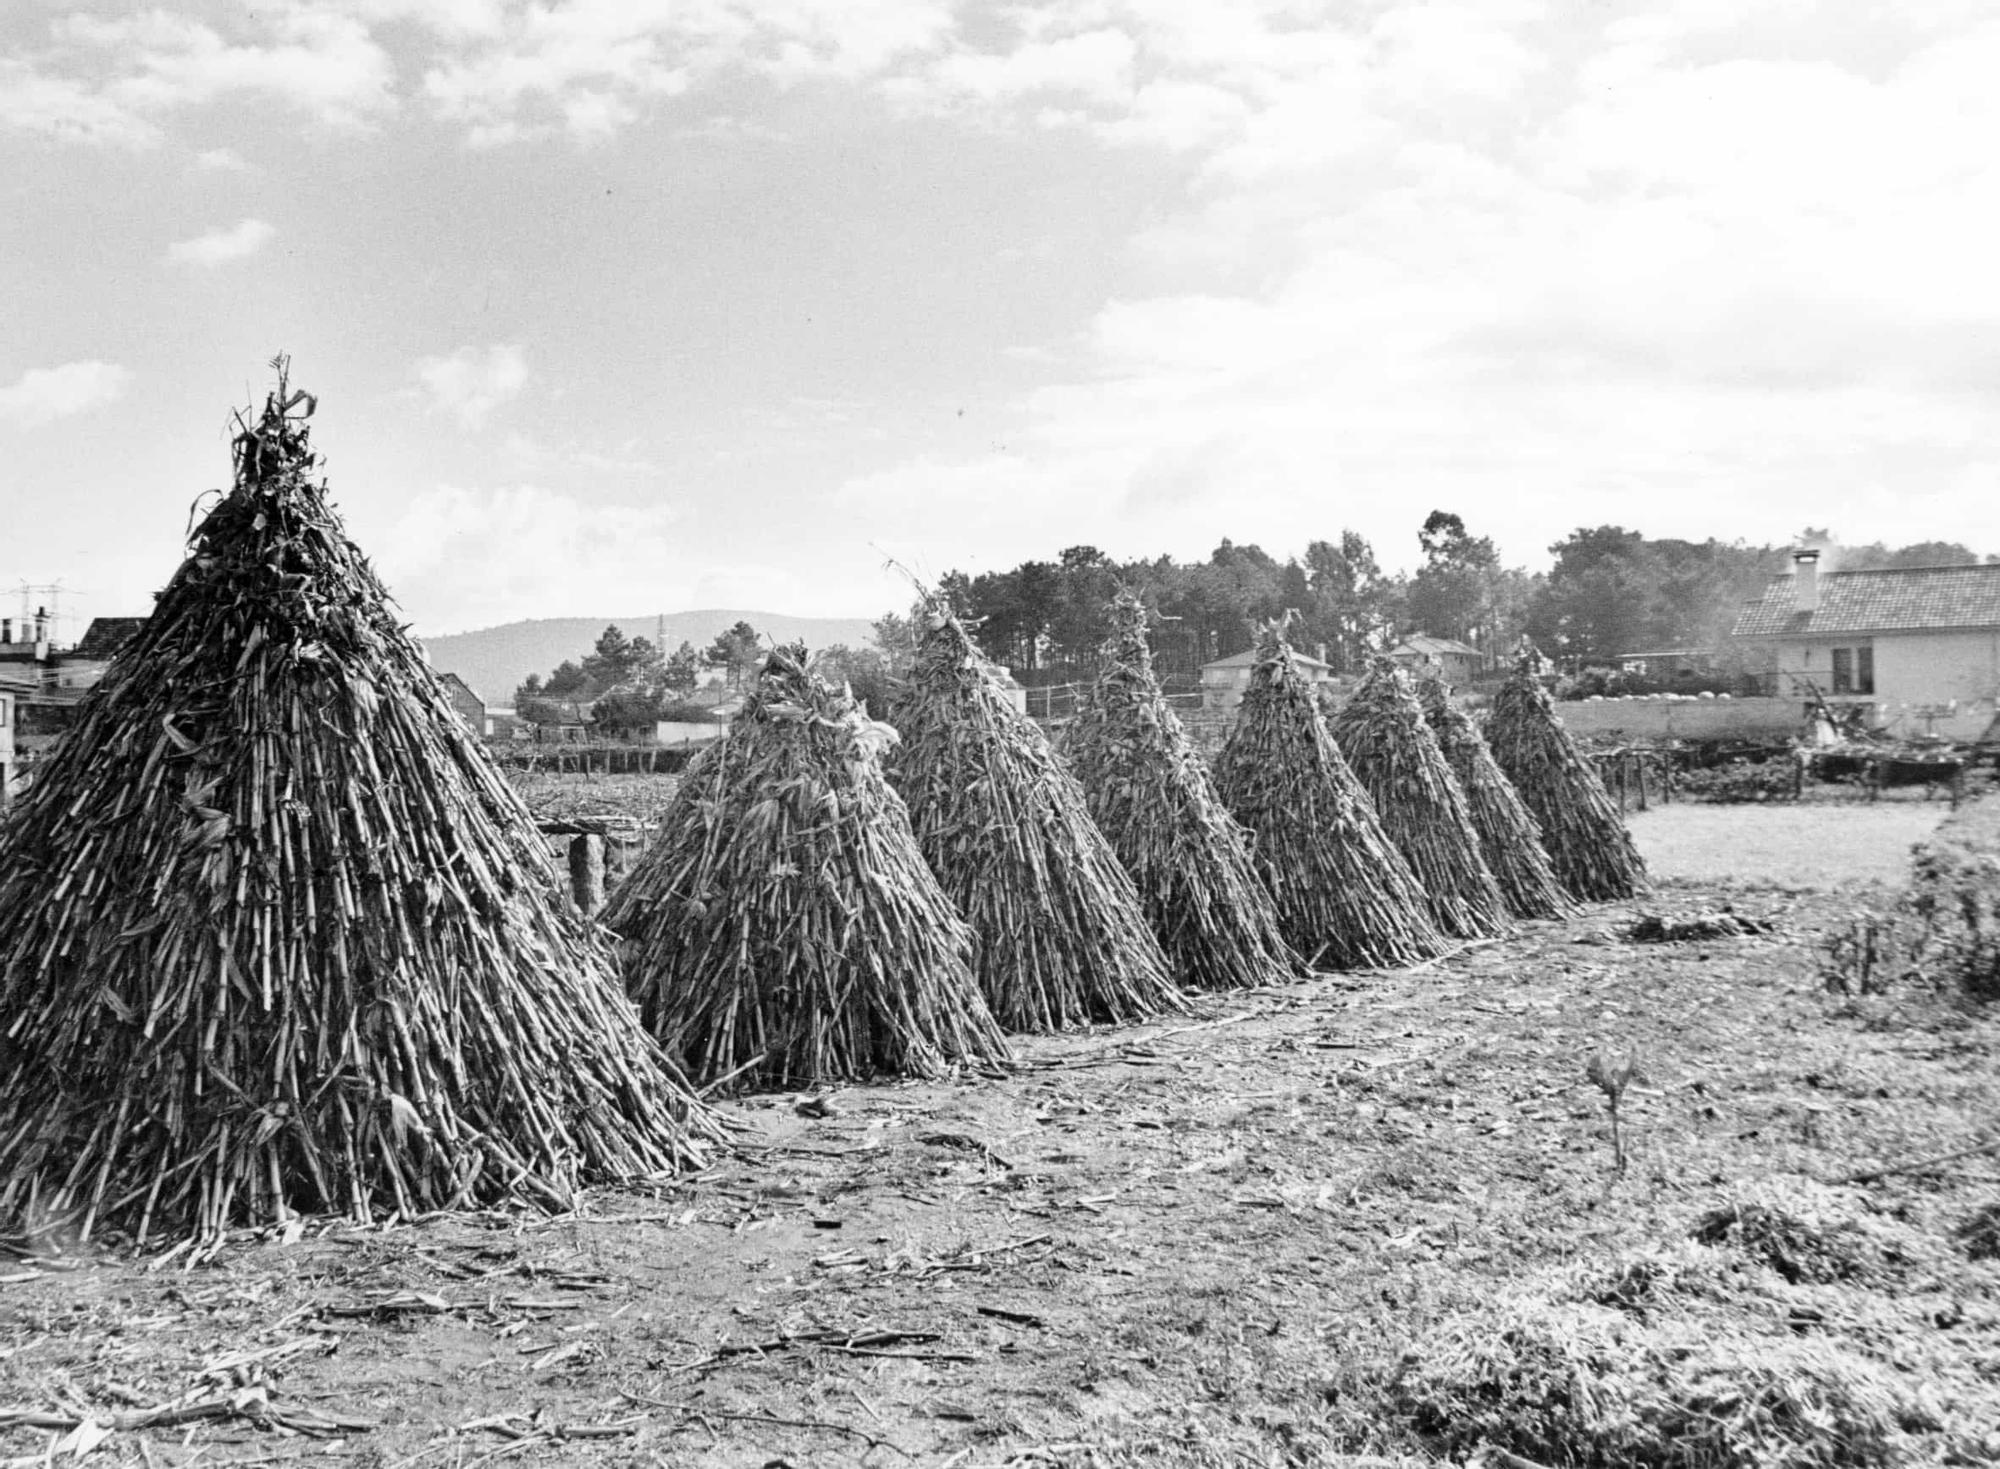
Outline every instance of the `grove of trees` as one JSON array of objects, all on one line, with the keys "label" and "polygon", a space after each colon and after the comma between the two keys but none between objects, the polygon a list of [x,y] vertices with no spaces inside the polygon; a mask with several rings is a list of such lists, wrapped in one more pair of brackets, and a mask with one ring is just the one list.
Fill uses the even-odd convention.
[{"label": "grove of trees", "polygon": [[945,574],[938,588],[964,616],[975,618],[983,647],[1029,686],[1091,678],[1105,628],[1103,611],[1113,587],[1131,587],[1153,611],[1155,660],[1168,683],[1192,689],[1201,664],[1251,647],[1256,623],[1292,609],[1294,645],[1323,655],[1339,673],[1355,672],[1369,653],[1417,632],[1453,639],[1498,657],[1509,653],[1524,635],[1567,669],[1613,664],[1632,653],[1706,649],[1728,663],[1728,634],[1743,604],[1788,568],[1791,549],[1808,543],[1832,551],[1829,570],[1978,563],[1980,557],[1960,543],[1842,546],[1824,528],[1809,528],[1785,547],[1648,537],[1620,526],[1581,527],[1550,548],[1555,564],[1545,573],[1504,565],[1493,542],[1452,511],[1432,510],[1416,532],[1422,561],[1411,574],[1385,573],[1369,540],[1352,530],[1308,543],[1301,555],[1279,559],[1259,546],[1223,540],[1205,561],[1113,560],[1091,545],[1067,547],[1052,561],[1030,560],[1004,572]]},{"label": "grove of trees", "polygon": [[590,723],[607,731],[646,726],[667,718],[708,718],[708,711],[687,701],[700,686],[704,670],[717,670],[728,689],[741,689],[763,655],[760,634],[746,621],[739,621],[700,651],[685,640],[672,653],[664,653],[645,638],[628,638],[616,624],[607,626],[587,656],[559,664],[548,676],[530,675],[514,692],[514,707],[522,718],[537,724]]},{"label": "grove of trees", "polygon": [[[1525,636],[1568,671],[1611,666],[1633,653],[1703,649],[1729,661],[1728,634],[1743,604],[1789,567],[1789,551],[1806,544],[1828,553],[1827,569],[1851,570],[1979,563],[1980,556],[1957,542],[1841,545],[1828,529],[1808,526],[1788,546],[1650,538],[1621,526],[1580,527],[1550,548],[1554,561],[1546,573],[1505,566],[1493,542],[1452,511],[1432,510],[1415,533],[1422,562],[1409,574],[1386,573],[1368,539],[1349,529],[1282,560],[1257,545],[1222,540],[1204,561],[1114,560],[1096,547],[1078,544],[1002,572],[943,574],[936,591],[976,625],[983,648],[1027,686],[1082,682],[1094,676],[1109,601],[1120,586],[1134,590],[1152,610],[1155,663],[1169,688],[1193,690],[1203,663],[1250,648],[1257,623],[1291,611],[1293,645],[1322,655],[1340,673],[1357,672],[1368,655],[1417,632],[1458,640],[1501,659]],[[754,676],[764,650],[758,631],[741,620],[700,650],[685,642],[669,653],[609,625],[589,653],[524,681],[514,695],[517,711],[536,723],[580,722],[587,706],[597,727],[615,729],[704,713],[685,704],[708,671],[734,692]],[[831,681],[847,683],[876,719],[885,717],[891,691],[915,654],[920,608],[876,620],[873,647],[832,646],[815,651],[814,668]]]}]

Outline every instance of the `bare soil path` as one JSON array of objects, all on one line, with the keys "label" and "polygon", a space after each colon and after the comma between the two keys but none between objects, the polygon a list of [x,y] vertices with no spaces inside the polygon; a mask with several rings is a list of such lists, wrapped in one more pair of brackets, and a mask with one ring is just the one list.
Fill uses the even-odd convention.
[{"label": "bare soil path", "polygon": [[[1658,1304],[1697,1331],[1848,1354],[1929,1403],[1878,1462],[1980,1462],[1999,1452],[2000,1236],[1985,1258],[1968,1224],[2000,1204],[2000,1156],[1977,1156],[1853,1185],[1843,1178],[1992,1141],[1999,1093],[1991,1019],[1837,1006],[1814,974],[1814,936],[1851,908],[1876,856],[1820,860],[1815,883],[1730,889],[1688,876],[1649,902],[1605,907],[1407,971],[1346,975],[1204,999],[1195,1020],[1022,1042],[1011,1074],[849,1090],[802,1112],[790,1096],[732,1101],[744,1151],[701,1175],[648,1190],[597,1192],[575,1216],[461,1215],[368,1230],[311,1223],[291,1239],[235,1240],[206,1262],[99,1254],[0,1265],[0,1407],[43,1415],[0,1430],[0,1461],[39,1464],[81,1418],[115,1426],[90,1455],[102,1463],[442,1465],[493,1463],[787,1465],[1381,1464],[1470,1451],[1406,1414],[1411,1366],[1499,1302],[1548,1300],[1662,1252],[1717,1259],[1716,1288]],[[1731,1243],[1689,1243],[1710,1212],[1763,1199],[1868,1245],[1840,1279],[1787,1281]],[[1619,936],[1639,911],[1683,913],[1729,904],[1775,931],[1704,942],[1638,946]],[[1623,1101],[1627,1169],[1617,1174],[1604,1097],[1584,1073],[1599,1049],[1636,1056],[1643,1074]]]}]

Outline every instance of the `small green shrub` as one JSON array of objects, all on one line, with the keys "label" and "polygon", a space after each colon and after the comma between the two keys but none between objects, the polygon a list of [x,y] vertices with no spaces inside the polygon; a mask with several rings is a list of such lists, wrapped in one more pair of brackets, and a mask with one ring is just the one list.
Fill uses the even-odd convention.
[{"label": "small green shrub", "polygon": [[1984,797],[1963,807],[1915,851],[1910,885],[1891,907],[1861,913],[1829,935],[1820,948],[1820,972],[1828,987],[1845,994],[1877,994],[1913,981],[1977,1004],[2000,1000],[2000,802]]},{"label": "small green shrub", "polygon": [[1794,760],[1784,757],[1759,760],[1737,759],[1712,767],[1690,770],[1676,777],[1676,794],[1688,800],[1721,803],[1750,803],[1792,799],[1795,793],[1797,778]]}]

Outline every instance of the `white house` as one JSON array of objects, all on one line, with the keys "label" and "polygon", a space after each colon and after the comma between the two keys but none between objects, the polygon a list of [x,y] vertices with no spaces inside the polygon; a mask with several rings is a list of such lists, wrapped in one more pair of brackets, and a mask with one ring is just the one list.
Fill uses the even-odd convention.
[{"label": "white house", "polygon": [[0,809],[5,809],[11,798],[15,761],[15,719],[16,713],[13,693],[0,688]]},{"label": "white house", "polygon": [[2000,564],[1861,571],[1820,571],[1818,552],[1795,553],[1793,574],[1774,579],[1761,598],[1747,604],[1736,622],[1734,638],[1764,651],[1764,668],[1775,677],[1777,694],[1867,706],[1870,724],[1901,734],[1977,739],[1994,723],[2000,688]]},{"label": "white house", "polygon": [[1480,672],[1483,660],[1479,650],[1459,641],[1419,632],[1408,637],[1388,654],[1391,660],[1414,671],[1428,664],[1435,665],[1446,681],[1455,687],[1466,685]]},{"label": "white house", "polygon": [[[1226,711],[1235,709],[1240,702],[1258,658],[1256,651],[1251,649],[1206,663],[1201,667],[1202,708]],[[1313,686],[1335,682],[1335,675],[1329,663],[1294,650],[1291,656]]]}]

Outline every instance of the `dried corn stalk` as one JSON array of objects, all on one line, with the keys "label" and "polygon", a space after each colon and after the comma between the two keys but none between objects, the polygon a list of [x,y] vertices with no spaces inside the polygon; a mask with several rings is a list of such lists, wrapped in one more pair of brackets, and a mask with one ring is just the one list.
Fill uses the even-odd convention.
[{"label": "dried corn stalk", "polygon": [[1610,798],[1590,761],[1582,755],[1555,712],[1551,698],[1524,661],[1498,691],[1485,735],[1495,759],[1537,821],[1556,876],[1572,896],[1585,902],[1630,897],[1646,887],[1645,867],[1615,802]]},{"label": "dried corn stalk", "polygon": [[1384,830],[1426,891],[1429,911],[1442,932],[1467,939],[1498,936],[1507,926],[1504,901],[1493,875],[1485,863],[1458,782],[1427,725],[1407,675],[1386,658],[1377,658],[1328,728],[1360,784],[1369,792]]},{"label": "dried corn stalk", "polygon": [[923,856],[974,930],[974,970],[995,1017],[1010,1031],[1055,1031],[1095,1021],[1128,1022],[1182,1006],[1165,958],[1143,914],[1131,879],[1090,817],[1082,790],[1036,724],[1010,704],[992,665],[977,651],[957,617],[942,608],[931,611],[912,671],[891,712],[903,740],[891,756],[889,772],[907,801]]},{"label": "dried corn stalk", "polygon": [[1252,834],[1252,857],[1274,899],[1289,943],[1312,963],[1335,968],[1385,967],[1413,962],[1441,953],[1446,944],[1429,916],[1424,890],[1380,827],[1372,801],[1357,781],[1328,733],[1310,686],[1299,670],[1279,625],[1260,630],[1255,663],[1235,728],[1217,760],[1216,783],[1223,800]]},{"label": "dried corn stalk", "polygon": [[602,943],[559,899],[559,877],[525,807],[467,729],[314,480],[306,421],[314,401],[285,387],[235,439],[235,487],[212,508],[148,621],[87,697],[0,840],[0,1213],[13,1226],[200,1236],[313,1211],[367,1219],[513,1198],[568,1208],[580,1181],[650,1176],[698,1160],[713,1123],[638,1024]]},{"label": "dried corn stalk", "polygon": [[1497,881],[1510,913],[1520,919],[1558,918],[1574,911],[1574,904],[1554,874],[1537,823],[1499,767],[1471,718],[1451,702],[1447,685],[1434,673],[1419,682],[1418,694],[1427,721],[1459,783],[1485,861]]},{"label": "dried corn stalk", "polygon": [[1272,900],[1251,863],[1248,834],[1230,815],[1156,680],[1146,639],[1146,613],[1138,598],[1127,592],[1113,600],[1102,668],[1087,701],[1069,728],[1062,747],[1084,789],[1088,810],[1135,883],[1144,911],[1182,985],[1211,990],[1255,986],[1304,971],[1302,962],[1285,941]]},{"label": "dried corn stalk", "polygon": [[971,935],[922,860],[903,804],[881,773],[881,749],[895,737],[808,671],[802,645],[775,648],[731,732],[690,765],[653,845],[613,897],[603,919],[623,936],[627,983],[646,1023],[699,1080],[804,1087],[881,1075],[936,1076],[956,1061],[1005,1058],[1006,1044],[981,998],[970,967]]}]

